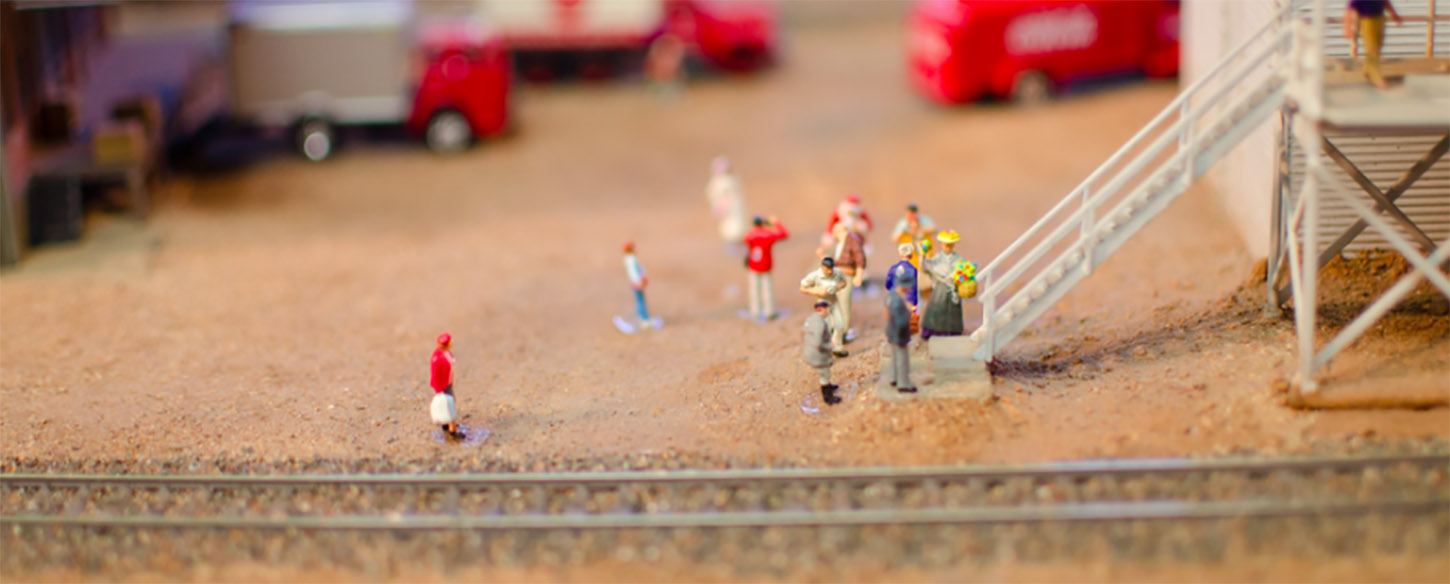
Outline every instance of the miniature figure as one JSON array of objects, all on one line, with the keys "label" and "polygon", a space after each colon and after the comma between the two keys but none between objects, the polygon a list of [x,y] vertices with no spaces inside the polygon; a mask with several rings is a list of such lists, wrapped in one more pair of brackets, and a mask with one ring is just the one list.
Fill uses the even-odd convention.
[{"label": "miniature figure", "polygon": [[1403,25],[1403,20],[1398,14],[1390,0],[1350,0],[1346,6],[1344,16],[1344,36],[1351,41],[1358,32],[1364,52],[1364,77],[1377,88],[1384,89],[1388,87],[1380,68],[1380,60],[1385,34],[1385,17],[1386,13],[1399,25]]},{"label": "miniature figure", "polygon": [[685,57],[685,46],[681,38],[672,32],[667,32],[661,35],[650,45],[646,57],[646,66],[648,76],[654,84],[656,92],[666,101],[672,101],[677,98],[682,89],[683,81],[683,65]]},{"label": "miniature figure", "polygon": [[661,322],[657,319],[651,317],[647,308],[644,291],[649,282],[635,255],[635,247],[633,242],[626,242],[623,247],[624,255],[623,261],[634,293],[637,314],[643,328],[657,328]]},{"label": "miniature figure", "polygon": [[832,303],[825,300],[818,300],[814,305],[814,312],[806,320],[803,327],[802,354],[803,361],[817,372],[823,401],[830,406],[840,402],[841,398],[834,394],[838,386],[830,382],[830,368],[834,361],[830,345],[832,333],[832,326],[828,312]]},{"label": "miniature figure", "polygon": [[743,238],[749,250],[746,263],[748,275],[750,317],[761,323],[776,317],[773,301],[773,286],[771,274],[773,263],[772,247],[776,242],[786,239],[789,235],[784,225],[773,215],[768,219],[757,216],[753,221],[754,229]]},{"label": "miniature figure", "polygon": [[719,235],[726,245],[728,251],[738,255],[740,242],[746,235],[748,226],[742,186],[737,176],[733,173],[729,159],[719,155],[712,163],[712,175],[707,185],[707,197],[711,206],[712,213],[717,220]]},{"label": "miniature figure", "polygon": [[885,301],[886,313],[886,340],[892,348],[892,360],[893,378],[891,385],[901,393],[914,393],[918,391],[909,379],[909,354],[907,348],[911,338],[910,324],[912,315],[907,296],[915,286],[915,277],[905,273],[894,279],[895,288],[888,290]]},{"label": "miniature figure", "polygon": [[932,290],[926,310],[921,320],[921,333],[923,338],[934,336],[952,336],[962,334],[964,328],[961,301],[954,284],[954,273],[957,263],[964,260],[953,250],[959,239],[958,233],[949,229],[938,234],[937,239],[941,246],[936,256],[927,260],[925,270],[932,282]]},{"label": "miniature figure", "polygon": [[[929,240],[936,232],[934,221],[929,217],[919,212],[918,204],[912,203],[907,206],[905,216],[897,222],[892,234],[893,240],[899,243],[909,243],[914,245],[923,240]],[[913,256],[912,260],[913,266],[920,269],[921,265],[920,257]]]},{"label": "miniature figure", "polygon": [[894,282],[903,277],[910,277],[913,283],[906,299],[911,312],[910,321],[910,334],[916,334],[919,329],[919,314],[917,309],[919,305],[918,290],[916,282],[918,281],[918,270],[912,262],[915,257],[916,246],[911,243],[903,243],[898,246],[898,254],[901,260],[889,269],[884,285],[887,295],[891,294],[894,287]]},{"label": "miniature figure", "polygon": [[800,282],[800,292],[831,302],[832,330],[832,353],[838,357],[844,357],[848,355],[844,347],[845,339],[845,323],[847,319],[843,314],[842,297],[847,298],[845,306],[849,306],[849,297],[852,292],[850,284],[842,273],[834,269],[834,260],[830,256],[821,259],[820,268],[809,273]]},{"label": "miniature figure", "polygon": [[849,221],[842,221],[834,226],[834,234],[838,242],[835,248],[834,269],[842,274],[851,283],[845,293],[838,296],[836,303],[843,318],[837,334],[843,337],[849,333],[852,316],[852,298],[854,289],[863,286],[866,270],[866,254],[861,236],[852,229]]},{"label": "miniature figure", "polygon": [[926,275],[922,271],[931,258],[935,257],[936,249],[930,238],[922,238],[917,244],[918,254],[915,258],[914,264],[918,271],[918,291],[919,305],[928,305],[932,291],[932,279]]},{"label": "miniature figure", "polygon": [[915,247],[912,243],[903,243],[898,246],[898,254],[901,259],[889,269],[885,284],[886,289],[890,290],[894,288],[893,282],[903,276],[908,276],[912,279],[913,284],[907,298],[908,303],[914,312],[918,303],[917,287],[915,283],[917,279],[918,269],[913,263]]},{"label": "miniature figure", "polygon": [[864,244],[866,235],[872,228],[873,224],[871,219],[862,206],[860,197],[854,194],[849,196],[834,210],[825,232],[822,237],[821,246],[818,250],[818,256],[825,256],[837,243],[838,239],[834,234],[836,226],[840,223],[845,222],[855,232],[860,236]]},{"label": "miniature figure", "polygon": [[430,385],[436,391],[430,406],[430,415],[434,423],[440,425],[445,435],[451,438],[460,439],[464,437],[458,429],[455,402],[453,391],[453,368],[454,360],[451,350],[451,336],[448,332],[437,336],[437,345],[430,361]]}]

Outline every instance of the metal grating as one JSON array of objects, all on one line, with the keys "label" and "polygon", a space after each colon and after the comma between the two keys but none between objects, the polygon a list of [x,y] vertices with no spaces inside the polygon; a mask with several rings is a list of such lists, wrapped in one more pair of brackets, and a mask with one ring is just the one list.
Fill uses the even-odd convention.
[{"label": "metal grating", "polygon": [[[1388,191],[1444,134],[1440,133],[1349,133],[1324,130],[1324,136],[1338,148],[1382,191]],[[1443,157],[1395,202],[1433,241],[1440,242],[1450,238],[1450,155]],[[1319,243],[1321,250],[1360,218],[1334,196],[1321,196]],[[1377,230],[1370,228],[1360,234],[1344,251],[1345,255],[1352,256],[1369,249],[1387,249],[1391,247]],[[1291,177],[1291,193],[1297,193],[1305,174],[1304,150],[1296,139],[1292,144]],[[1331,161],[1325,161],[1336,179],[1350,192],[1361,193],[1362,189],[1341,169]],[[1366,195],[1363,201],[1372,203]]]}]

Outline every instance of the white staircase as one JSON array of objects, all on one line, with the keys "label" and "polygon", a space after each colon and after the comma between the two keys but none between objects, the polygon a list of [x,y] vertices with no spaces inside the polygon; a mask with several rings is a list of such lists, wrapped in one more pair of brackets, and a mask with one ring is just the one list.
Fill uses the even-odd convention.
[{"label": "white staircase", "polygon": [[990,361],[1000,348],[1032,323],[1267,118],[1283,106],[1292,35],[1288,12],[1281,11],[1205,76],[1185,90],[1134,137],[989,264],[978,271],[979,300],[983,303],[983,324],[965,340],[963,349],[977,361]]}]

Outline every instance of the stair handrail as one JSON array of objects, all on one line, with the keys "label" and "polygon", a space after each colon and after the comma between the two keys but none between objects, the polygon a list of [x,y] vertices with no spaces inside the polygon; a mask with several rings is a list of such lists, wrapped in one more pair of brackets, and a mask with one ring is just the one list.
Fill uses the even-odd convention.
[{"label": "stair handrail", "polygon": [[[1206,112],[1216,106],[1215,102],[1272,56],[1285,52],[1284,42],[1293,35],[1287,26],[1270,36],[1269,31],[1282,26],[1293,10],[1293,2],[1285,2],[1277,13],[1215,65],[1210,71],[1179,94],[1140,130],[1010,245],[978,272],[984,311],[983,331],[993,335],[997,296],[1013,283],[1052,246],[1061,243],[1069,230],[1081,224],[1080,244],[1094,238],[1098,223],[1090,214],[1108,198],[1118,193],[1132,178],[1140,173],[1169,146],[1166,141],[1177,137],[1180,151],[1159,166],[1179,159],[1186,146],[1196,142],[1194,128],[1184,128],[1184,124],[1196,124]],[[1000,278],[996,273],[1021,249],[1040,235],[1055,219],[1062,222],[1048,237],[1040,239],[1037,245]],[[1213,86],[1215,100],[1193,107],[1192,101]],[[1241,57],[1256,45],[1262,48],[1253,58],[1240,61]],[[1065,217],[1058,217],[1075,201],[1080,203],[1076,210]],[[1092,188],[1110,174],[1112,179],[1095,193]],[[1138,149],[1149,136],[1157,136],[1147,148]],[[1123,167],[1124,160],[1135,150],[1137,154]],[[1231,77],[1233,82],[1223,83],[1223,77]],[[989,354],[995,353],[995,347],[989,347]],[[1174,113],[1176,118],[1167,123]],[[1233,67],[1234,73],[1225,73]]]},{"label": "stair handrail", "polygon": [[1278,23],[1271,21],[1264,25],[1247,40],[1235,49],[1206,74],[1183,91],[1112,155],[1058,203],[981,271],[983,273],[993,269],[1007,257],[1016,251],[1050,219],[1103,174],[1121,160],[1170,116],[1182,108],[1187,100],[1216,77],[1224,69],[1267,31]]}]

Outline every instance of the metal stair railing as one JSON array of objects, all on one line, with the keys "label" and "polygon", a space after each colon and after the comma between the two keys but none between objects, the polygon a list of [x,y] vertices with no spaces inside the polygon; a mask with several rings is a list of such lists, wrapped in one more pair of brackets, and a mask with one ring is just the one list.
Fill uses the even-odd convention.
[{"label": "metal stair railing", "polygon": [[979,298],[983,306],[983,324],[971,335],[968,351],[977,359],[990,361],[1004,344],[1016,336],[1149,220],[1282,104],[1285,81],[1283,75],[1293,38],[1290,17],[1291,3],[1285,2],[1276,15],[1196,82],[1188,87],[1114,154],[978,273]]}]

